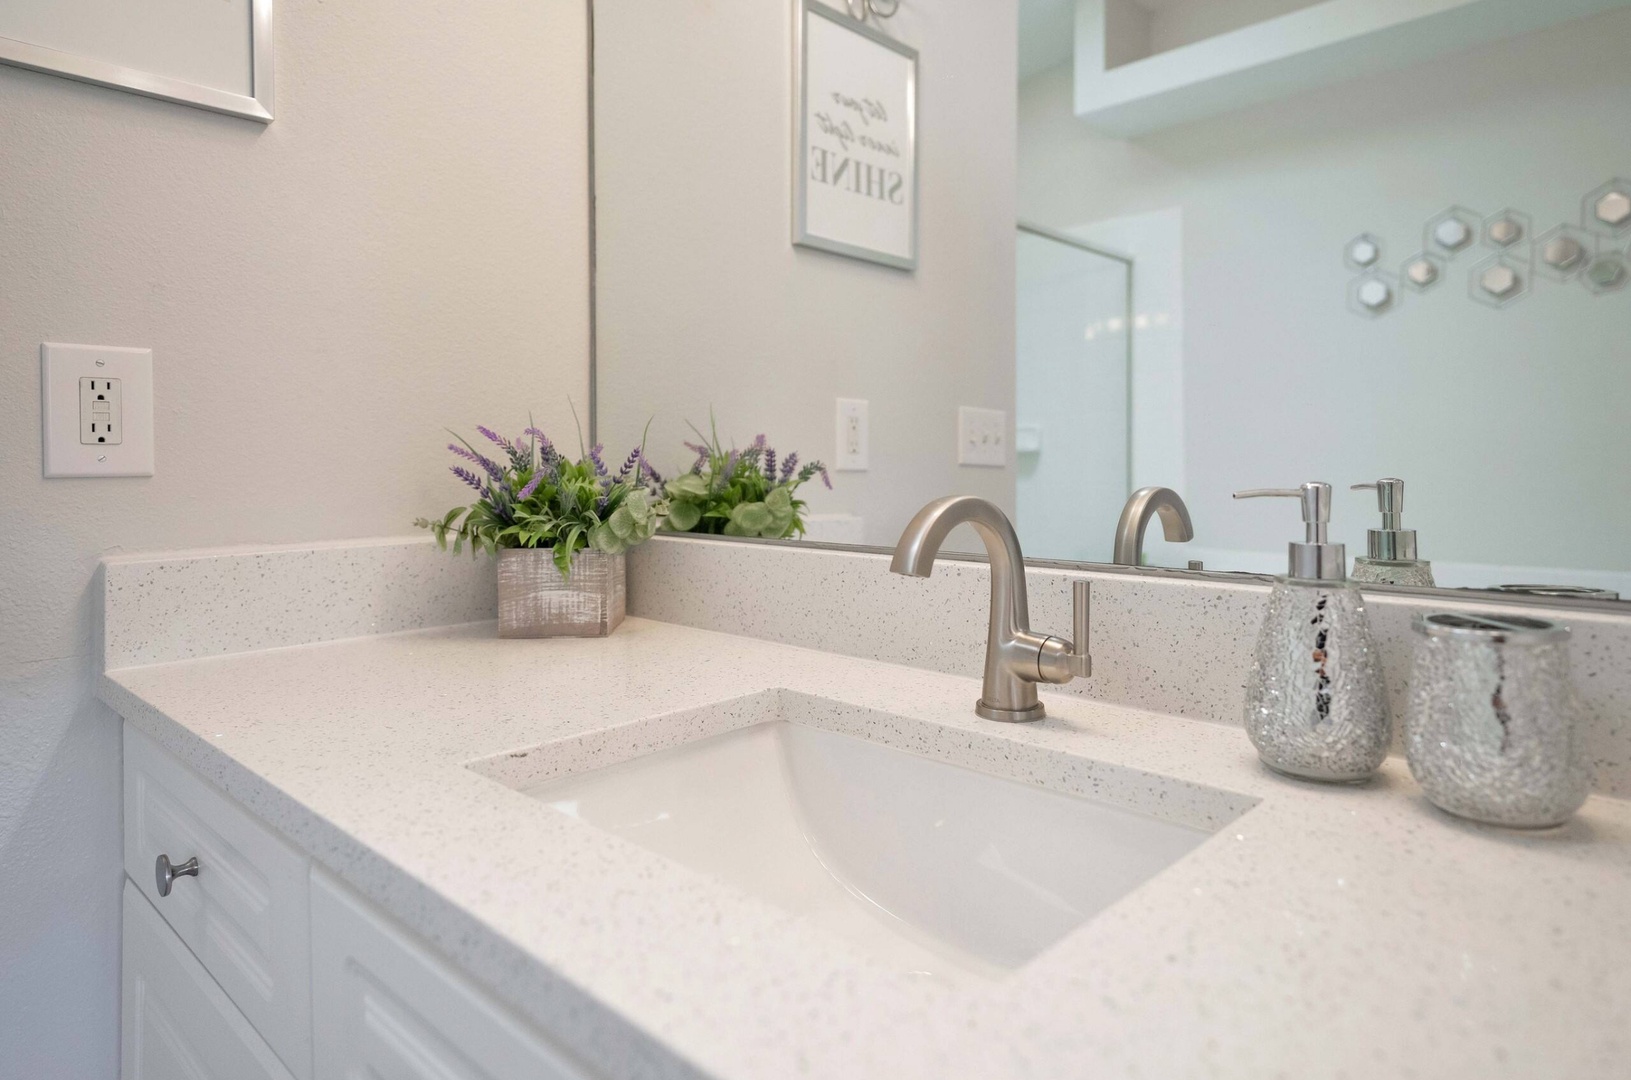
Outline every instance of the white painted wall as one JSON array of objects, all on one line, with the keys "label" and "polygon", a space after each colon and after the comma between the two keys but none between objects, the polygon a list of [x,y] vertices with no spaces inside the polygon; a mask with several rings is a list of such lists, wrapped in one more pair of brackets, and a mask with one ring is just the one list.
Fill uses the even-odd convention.
[{"label": "white painted wall", "polygon": [[920,51],[920,267],[912,274],[790,245],[793,3],[758,0],[596,0],[596,109],[598,360],[601,434],[612,450],[623,453],[653,416],[650,442],[661,465],[690,465],[679,445],[687,418],[705,426],[711,404],[725,435],[743,444],[765,431],[779,450],[833,461],[837,396],[870,400],[870,471],[834,474],[835,492],[806,489],[815,512],[860,515],[867,544],[892,544],[919,505],[949,492],[984,495],[1013,511],[1014,470],[958,467],[955,460],[957,406],[1014,407],[1014,150],[1017,20],[1015,0],[954,0],[904,4],[883,29]]},{"label": "white painted wall", "polygon": [[[1624,118],[1631,114],[1631,11],[1585,19],[1408,69],[1337,86],[1129,142],[1094,135],[1072,116],[1069,66],[1030,79],[1020,91],[1020,216],[1063,230],[1137,213],[1182,210],[1184,471],[1200,549],[1277,554],[1300,530],[1291,507],[1230,501],[1232,489],[1326,479],[1343,485],[1391,474],[1408,479],[1407,524],[1419,530],[1423,555],[1448,566],[1562,568],[1574,581],[1594,581],[1593,571],[1631,571],[1631,472],[1618,465],[1631,459],[1631,367],[1624,361],[1631,293],[1599,299],[1576,287],[1547,286],[1506,312],[1488,309],[1467,298],[1468,256],[1457,262],[1441,289],[1371,322],[1347,312],[1342,251],[1348,239],[1367,230],[1384,238],[1391,268],[1419,248],[1422,223],[1453,202],[1491,212],[1513,205],[1534,215],[1538,229],[1578,218],[1581,195],[1631,168]],[[1359,554],[1375,514],[1373,496],[1339,495],[1333,532]]]},{"label": "white painted wall", "polygon": [[[519,5],[445,5],[417,0],[280,0],[277,9],[278,117],[271,127],[0,66],[0,546],[0,792],[0,1010],[0,1073],[38,1079],[109,1080],[117,1074],[118,902],[121,867],[119,737],[115,716],[91,699],[95,560],[109,552],[409,533],[413,516],[454,505],[460,490],[445,471],[443,426],[523,426],[528,408],[554,429],[571,424],[565,398],[586,396],[587,301],[586,37],[582,0]],[[40,466],[38,345],[45,340],[152,347],[156,373],[157,474],[149,480],[42,480]]]}]

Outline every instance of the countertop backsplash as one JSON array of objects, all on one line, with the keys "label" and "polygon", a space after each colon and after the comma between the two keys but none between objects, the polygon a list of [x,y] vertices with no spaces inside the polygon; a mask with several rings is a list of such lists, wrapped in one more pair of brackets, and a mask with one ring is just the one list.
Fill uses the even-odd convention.
[{"label": "countertop backsplash", "polygon": [[[986,562],[942,559],[928,580],[891,575],[886,554],[661,536],[630,555],[629,613],[647,618],[974,677],[982,671],[989,605],[989,571]],[[1267,584],[1074,571],[1034,566],[1028,568],[1029,606],[1033,630],[1069,634],[1071,580],[1091,579],[1093,677],[1049,690],[1234,726],[1242,722],[1245,683],[1269,591]],[[1365,599],[1380,650],[1394,718],[1402,717],[1415,639],[1410,622],[1417,612],[1435,610],[1502,610],[1558,621],[1571,627],[1573,674],[1585,710],[1596,792],[1631,798],[1631,617],[1594,612],[1370,593]]]}]

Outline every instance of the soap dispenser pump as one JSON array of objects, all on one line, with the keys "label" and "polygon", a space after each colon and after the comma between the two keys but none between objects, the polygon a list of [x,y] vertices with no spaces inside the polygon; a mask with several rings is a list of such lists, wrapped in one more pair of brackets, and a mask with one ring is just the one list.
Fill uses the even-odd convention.
[{"label": "soap dispenser pump", "polygon": [[1300,499],[1306,538],[1288,545],[1288,574],[1275,580],[1259,639],[1246,693],[1245,728],[1264,763],[1276,771],[1307,779],[1336,782],[1357,782],[1368,778],[1385,759],[1393,733],[1377,652],[1359,589],[1346,578],[1345,547],[1328,539],[1332,489],[1329,483],[1309,482],[1296,489],[1271,489],[1236,492],[1234,498],[1283,497]]},{"label": "soap dispenser pump", "polygon": [[1364,583],[1431,587],[1435,585],[1430,562],[1417,558],[1416,531],[1402,528],[1402,513],[1404,497],[1404,480],[1396,478],[1384,478],[1373,482],[1352,485],[1351,490],[1376,490],[1382,519],[1382,528],[1367,530],[1367,555],[1354,558],[1353,580]]}]

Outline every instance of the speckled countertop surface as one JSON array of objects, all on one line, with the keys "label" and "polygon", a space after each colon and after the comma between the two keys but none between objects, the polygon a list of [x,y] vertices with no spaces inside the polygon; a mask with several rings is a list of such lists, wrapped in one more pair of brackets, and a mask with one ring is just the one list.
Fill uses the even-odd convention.
[{"label": "speckled countertop surface", "polygon": [[[1396,758],[1368,786],[1327,788],[1279,778],[1263,769],[1239,729],[1044,692],[1052,717],[1039,725],[995,725],[972,715],[975,680],[632,618],[605,641],[504,641],[477,624],[118,669],[104,676],[100,693],[119,712],[420,935],[599,1072],[619,1076],[887,1078],[1238,1077],[1601,1077],[1626,1075],[1631,1055],[1631,803],[1595,797],[1568,826],[1538,835],[1459,823],[1428,806]],[[777,689],[834,700],[832,725],[991,772],[1200,820],[1256,803],[1194,851],[1003,981],[953,990],[874,967],[843,944],[749,896],[559,813],[466,766],[472,761],[619,724],[663,742],[730,721],[717,703]]]}]

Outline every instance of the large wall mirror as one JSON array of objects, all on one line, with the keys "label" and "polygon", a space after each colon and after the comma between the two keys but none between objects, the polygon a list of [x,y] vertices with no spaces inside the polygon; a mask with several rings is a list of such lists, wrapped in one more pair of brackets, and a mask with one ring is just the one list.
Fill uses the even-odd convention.
[{"label": "large wall mirror", "polygon": [[[1354,556],[1402,554],[1410,531],[1438,587],[1538,586],[1592,599],[1631,594],[1631,43],[1629,0],[1375,2],[1272,0],[833,0],[835,12],[916,52],[916,267],[901,268],[793,243],[800,25],[812,0],[593,0],[597,434],[615,451],[645,439],[653,462],[672,474],[691,469],[699,432],[746,451],[762,433],[780,456],[823,461],[833,485],[804,484],[806,540],[888,547],[924,501],[953,492],[987,496],[1013,516],[1029,558],[1260,573],[1284,572],[1286,542],[1303,535],[1295,504],[1234,500],[1233,491],[1325,480],[1334,486],[1331,532]],[[1157,515],[1135,556],[1116,537],[1128,497],[1149,486],[1176,491],[1193,525],[1188,542],[1169,541]],[[1403,481],[1402,519],[1382,515],[1400,488],[1350,489],[1393,477]]]}]

